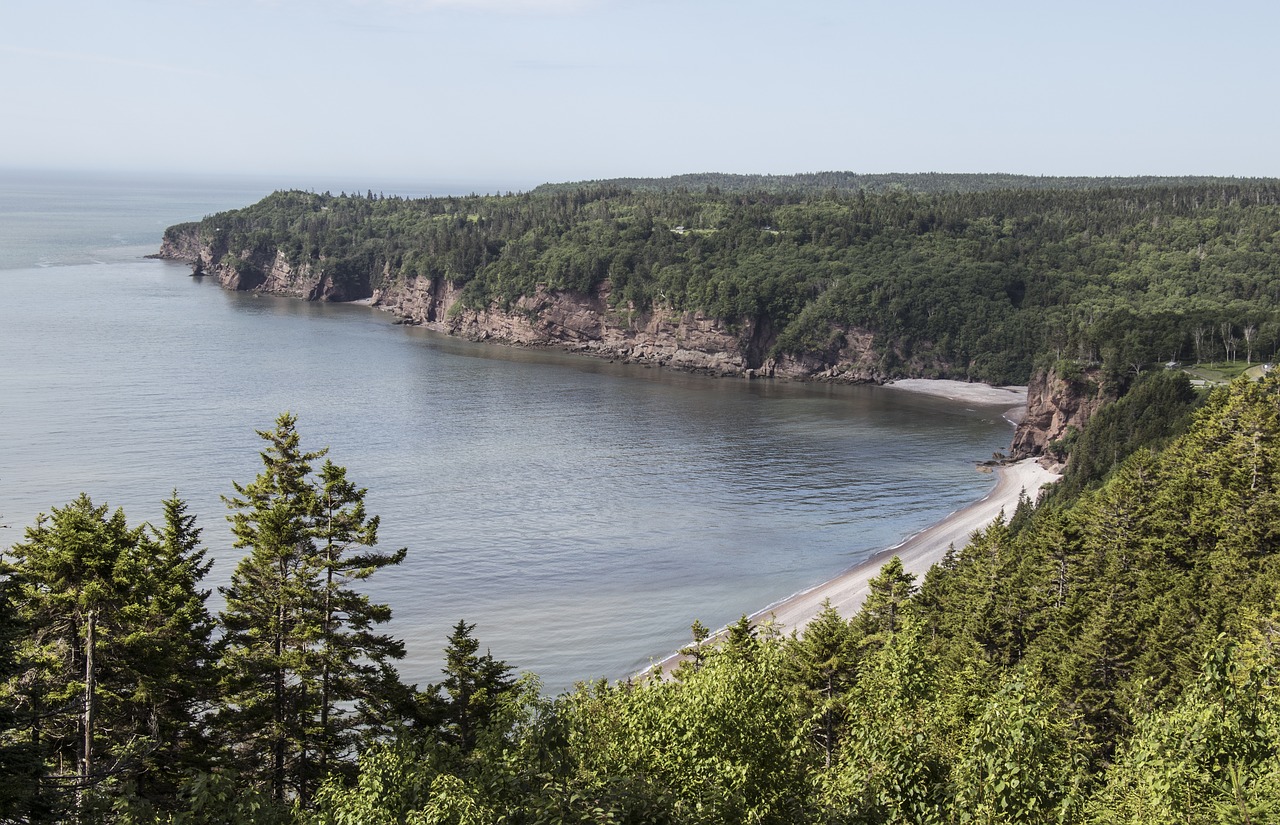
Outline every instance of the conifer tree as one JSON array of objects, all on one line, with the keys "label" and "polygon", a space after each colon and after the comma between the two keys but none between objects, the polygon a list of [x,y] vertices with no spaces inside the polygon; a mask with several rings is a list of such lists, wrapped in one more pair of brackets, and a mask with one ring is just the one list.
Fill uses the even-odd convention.
[{"label": "conifer tree", "polygon": [[287,413],[277,418],[275,430],[258,432],[269,445],[261,454],[264,469],[249,485],[232,484],[237,495],[223,499],[235,512],[230,517],[236,547],[249,551],[236,568],[229,586],[221,590],[227,604],[221,618],[224,629],[220,658],[221,692],[226,703],[218,725],[229,733],[239,768],[254,780],[268,786],[274,799],[283,800],[287,793],[304,795],[313,773],[308,763],[315,757],[310,747],[317,699],[314,683],[318,675],[311,650],[321,637],[318,583],[320,564],[312,542],[311,527],[316,508],[315,492],[308,482],[311,463],[324,452],[302,452],[293,416]]},{"label": "conifer tree", "polygon": [[162,503],[163,521],[159,528],[152,528],[144,550],[121,570],[134,584],[134,599],[122,611],[126,630],[120,641],[124,653],[139,670],[138,700],[143,713],[139,720],[153,742],[153,749],[145,758],[134,789],[141,798],[162,804],[172,801],[180,784],[191,770],[208,768],[212,746],[203,718],[213,700],[211,636],[215,625],[206,605],[210,592],[199,586],[212,564],[200,539],[202,531],[176,491]]},{"label": "conifer tree", "polygon": [[[0,777],[5,781],[0,781],[0,822],[19,821],[21,815],[35,821],[32,793],[40,773],[40,767],[33,744],[28,739],[23,728],[24,720],[15,704],[10,701],[12,695],[8,689],[0,689],[0,735]],[[0,685],[7,686],[18,671],[17,647],[21,639],[23,629],[9,595],[12,585],[6,578],[0,578]]]},{"label": "conifer tree", "polygon": [[258,433],[269,444],[261,454],[264,469],[251,484],[234,484],[236,495],[226,498],[236,546],[248,550],[223,592],[226,602],[219,668],[225,705],[219,719],[233,742],[235,762],[248,777],[278,800],[294,799],[306,806],[324,773],[355,757],[350,748],[357,734],[388,715],[408,695],[388,661],[404,656],[402,644],[372,629],[390,618],[390,610],[351,589],[348,585],[404,558],[404,553],[344,556],[350,547],[370,547],[376,542],[377,518],[366,516],[363,503],[365,491],[347,482],[344,469],[327,462],[317,479],[312,473],[312,463],[328,451],[303,452],[294,415],[286,413],[277,418],[275,429]]},{"label": "conifer tree", "polygon": [[859,616],[859,622],[865,635],[869,637],[880,634],[892,636],[897,630],[909,600],[915,590],[915,575],[905,571],[901,559],[895,555],[883,566],[879,575],[869,581],[870,590]]},{"label": "conifer tree", "polygon": [[857,648],[858,634],[851,622],[844,620],[826,599],[821,612],[805,628],[802,636],[792,639],[788,646],[795,678],[804,690],[803,702],[811,713],[815,738],[822,749],[825,767],[830,768],[837,748],[840,729],[844,716],[842,698],[854,680],[857,664]]},{"label": "conifer tree", "polygon": [[323,775],[335,757],[354,765],[356,733],[383,730],[396,708],[408,702],[409,696],[390,662],[404,657],[404,644],[391,636],[374,632],[375,626],[391,619],[390,606],[372,603],[368,596],[355,591],[351,584],[367,579],[380,568],[399,564],[406,557],[407,547],[388,554],[371,550],[376,543],[380,517],[367,515],[364,500],[367,490],[348,481],[345,469],[326,460],[316,481],[318,511],[315,533],[324,576],[322,593],[320,659],[320,768]]},{"label": "conifer tree", "polygon": [[443,689],[445,695],[441,728],[447,740],[468,752],[475,748],[477,736],[495,714],[500,695],[512,689],[515,683],[510,674],[512,667],[502,660],[497,660],[488,652],[482,656],[478,654],[479,642],[473,635],[474,624],[459,620],[450,636],[445,652],[446,660],[444,671],[445,678],[437,690]]},{"label": "conifer tree", "polygon": [[12,552],[14,561],[6,566],[21,631],[16,653],[16,673],[3,687],[6,697],[25,722],[24,738],[44,765],[30,796],[38,807],[44,799],[51,809],[81,821],[91,816],[105,786],[115,791],[149,782],[150,796],[168,797],[179,774],[189,766],[192,738],[198,729],[196,684],[210,627],[196,583],[208,568],[187,540],[199,535],[176,496],[168,502],[183,540],[174,544],[153,540],[147,527],[129,528],[122,510],[112,513],[83,496],[39,519]]}]

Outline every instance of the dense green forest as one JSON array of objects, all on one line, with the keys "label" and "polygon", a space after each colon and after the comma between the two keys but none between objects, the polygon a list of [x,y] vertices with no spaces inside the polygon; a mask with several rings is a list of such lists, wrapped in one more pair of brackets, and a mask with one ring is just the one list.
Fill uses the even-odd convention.
[{"label": "dense green forest", "polygon": [[581,182],[549,183],[535,188],[534,193],[569,192],[586,186],[651,191],[701,190],[714,189],[723,192],[814,193],[838,192],[869,193],[902,192],[925,194],[967,193],[996,190],[1052,190],[1220,185],[1252,182],[1248,179],[1195,176],[1086,177],[1034,176],[999,173],[897,173],[863,174],[843,171],[777,175],[704,173],[684,174],[666,178],[621,178]]},{"label": "dense green forest", "polygon": [[1127,396],[1141,401],[1089,422],[1077,443],[1093,446],[1071,489],[1001,518],[917,582],[895,559],[885,566],[856,617],[825,611],[798,637],[742,620],[715,642],[695,620],[688,659],[671,678],[585,683],[555,698],[481,649],[472,625],[460,620],[448,640],[442,682],[419,690],[401,684],[394,667],[402,645],[377,630],[391,612],[359,593],[370,575],[392,575],[405,551],[376,551],[378,521],[343,468],[303,448],[292,415],[263,432],[262,470],[225,496],[242,560],[226,588],[222,615],[209,616],[200,530],[176,493],[166,501],[162,525],[135,525],[84,496],[40,519],[4,558],[0,604],[0,820],[16,822],[331,823],[1030,823],[1275,822],[1280,816],[1280,699],[1276,680],[1280,574],[1280,377],[1238,381],[1200,400],[1181,376],[1153,372]]},{"label": "dense green forest", "polygon": [[884,180],[831,173],[782,179],[721,176],[554,186],[524,194],[410,199],[279,191],[253,206],[170,228],[167,238],[195,235],[215,256],[250,274],[280,251],[293,266],[307,266],[354,297],[416,278],[461,289],[461,307],[510,309],[519,298],[544,290],[603,295],[624,314],[656,307],[702,311],[733,329],[752,329],[755,340],[742,342],[752,366],[782,355],[832,363],[852,330],[872,331],[880,374],[1025,383],[1034,369],[1064,359],[1099,365],[1116,375],[1136,375],[1149,365],[1177,361],[1255,361],[1271,359],[1280,343],[1280,184],[1273,180],[1196,179],[1061,179],[1006,176],[882,176]]}]

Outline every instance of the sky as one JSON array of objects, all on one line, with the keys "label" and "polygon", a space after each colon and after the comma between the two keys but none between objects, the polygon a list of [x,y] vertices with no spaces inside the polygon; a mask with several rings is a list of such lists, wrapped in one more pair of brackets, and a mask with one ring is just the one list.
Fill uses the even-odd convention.
[{"label": "sky", "polygon": [[835,170],[862,172],[1004,172],[1039,175],[1182,175],[1280,176],[1280,71],[1275,48],[1280,2],[1080,1],[1070,3],[836,0],[159,0],[0,0],[0,168],[307,177],[334,172],[381,182],[398,179],[474,183],[481,191],[519,190],[544,182],[716,172],[779,174]]}]

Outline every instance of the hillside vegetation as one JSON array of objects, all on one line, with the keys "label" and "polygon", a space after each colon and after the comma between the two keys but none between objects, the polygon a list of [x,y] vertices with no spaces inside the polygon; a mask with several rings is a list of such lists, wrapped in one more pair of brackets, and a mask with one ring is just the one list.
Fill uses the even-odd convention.
[{"label": "hillside vegetation", "polygon": [[[35,524],[4,562],[0,596],[0,819],[13,822],[322,823],[1030,823],[1273,822],[1280,813],[1280,693],[1276,679],[1280,576],[1280,377],[1218,389],[1163,450],[1138,443],[1114,471],[1049,505],[1024,504],[953,551],[921,583],[895,559],[883,568],[858,616],[842,617],[829,608],[798,637],[741,620],[716,644],[695,620],[688,659],[671,678],[585,683],[559,697],[542,696],[535,676],[512,679],[510,665],[486,653],[465,620],[449,636],[441,683],[418,690],[402,685],[393,666],[404,646],[377,630],[391,612],[360,593],[363,580],[405,556],[374,551],[378,523],[344,469],[302,449],[291,415],[266,432],[261,473],[228,495],[237,545],[245,550],[216,620],[207,612],[201,532],[176,495],[166,502],[163,525],[135,527],[83,496]],[[1082,440],[1142,432],[1141,417],[1122,417]],[[1148,392],[1177,408],[1178,392],[1155,384]]]},{"label": "hillside vegetation", "polygon": [[519,195],[407,199],[278,191],[257,204],[169,229],[169,236],[196,235],[208,248],[248,269],[280,252],[294,267],[308,265],[356,296],[411,278],[455,285],[466,307],[507,309],[540,290],[602,295],[623,311],[659,306],[702,312],[727,323],[762,330],[771,353],[824,358],[840,348],[850,330],[872,331],[881,374],[964,378],[999,383],[1024,383],[1034,368],[1062,359],[1100,364],[1119,376],[1170,361],[1254,361],[1270,358],[1280,343],[1280,183],[1270,180],[1030,179],[1007,176],[905,176],[901,186],[835,173],[803,177],[794,187],[765,178],[744,178],[754,189],[726,187],[731,179],[713,176],[705,187],[629,181],[557,186]]}]

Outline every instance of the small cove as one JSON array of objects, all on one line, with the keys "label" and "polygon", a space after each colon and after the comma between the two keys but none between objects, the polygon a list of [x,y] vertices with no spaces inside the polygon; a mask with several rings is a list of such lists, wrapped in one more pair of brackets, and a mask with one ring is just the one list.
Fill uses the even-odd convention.
[{"label": "small cove", "polygon": [[[305,446],[325,447],[369,493],[370,510],[382,516],[381,545],[411,550],[406,564],[371,579],[372,593],[395,609],[392,630],[408,643],[405,678],[422,684],[438,677],[439,651],[453,622],[466,618],[493,655],[540,674],[551,691],[568,688],[575,679],[624,677],[683,643],[694,618],[716,627],[831,576],[983,495],[991,481],[972,464],[1007,446],[1011,431],[996,409],[978,409],[882,387],[847,387],[715,379],[546,351],[477,344],[393,324],[392,317],[363,306],[324,305],[224,292],[211,282],[191,278],[183,265],[151,260],[167,215],[159,201],[152,224],[85,260],[67,252],[67,264],[0,269],[0,514],[0,545],[11,545],[38,514],[83,492],[125,510],[131,522],[158,517],[159,503],[175,486],[197,515],[216,563],[207,585],[224,585],[239,554],[231,546],[220,496],[258,472],[258,437],[284,409],[298,414]],[[86,226],[98,233],[112,210],[88,204]],[[9,221],[0,232],[22,232],[23,222]]]}]

